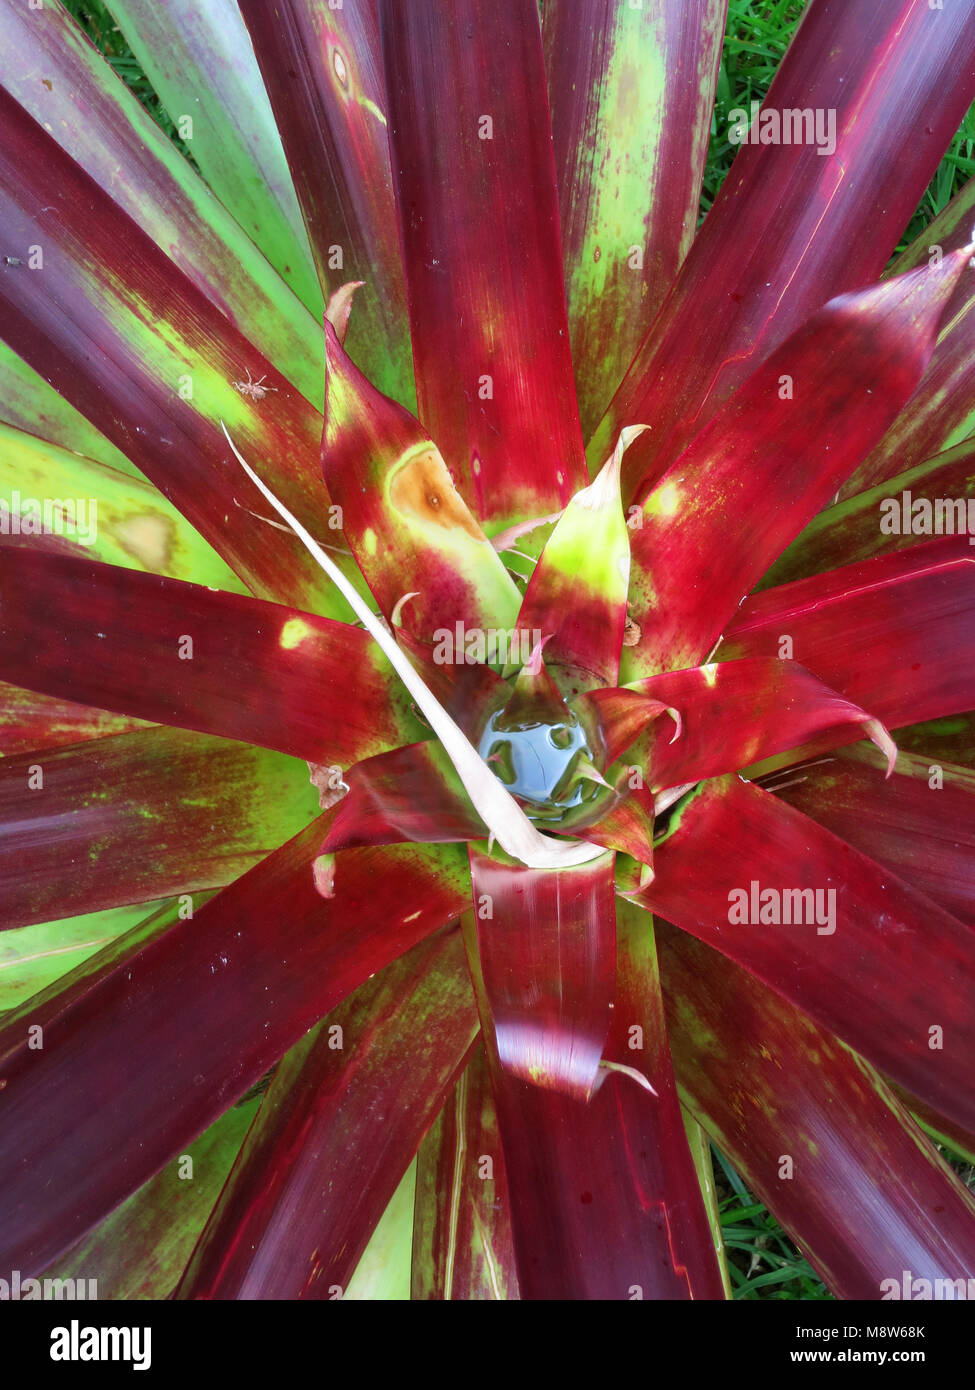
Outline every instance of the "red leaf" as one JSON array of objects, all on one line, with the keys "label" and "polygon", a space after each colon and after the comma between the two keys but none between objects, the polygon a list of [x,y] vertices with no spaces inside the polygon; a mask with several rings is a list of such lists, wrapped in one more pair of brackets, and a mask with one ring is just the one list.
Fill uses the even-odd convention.
[{"label": "red leaf", "polygon": [[501,7],[483,0],[457,0],[448,7],[431,0],[380,0],[394,175],[407,281],[420,418],[438,443],[462,493],[476,515],[494,530],[560,509],[586,480],[564,304],[557,199],[536,0],[507,0]]},{"label": "red leaf", "polygon": [[[975,933],[889,872],[771,795],[737,778],[708,783],[683,806],[671,835],[656,846],[654,881],[639,893],[638,900],[728,956],[866,1057],[874,1066],[962,1123],[975,1128],[975,1102],[970,1083],[970,1058],[975,1039],[975,1023],[962,983],[975,975]],[[785,915],[804,917],[804,922],[786,924]]]},{"label": "red leaf", "polygon": [[[975,644],[971,641],[975,614],[975,555],[965,536],[947,537],[763,592],[746,600],[725,634],[717,655],[722,660],[743,656],[792,656],[828,685],[891,727],[970,710],[975,704]],[[834,734],[829,741],[805,746],[808,753],[843,741]]]},{"label": "red leaf", "polygon": [[[63,5],[5,3],[0,8],[0,79],[5,90],[98,185],[123,214],[127,214],[160,249],[174,282],[186,275],[222,314],[226,314],[245,338],[261,345],[262,352],[316,406],[321,399],[320,325],[294,294],[290,284],[308,283],[302,265],[293,281],[280,278],[245,230],[246,220],[216,195],[168,137]],[[190,111],[198,126],[190,143],[196,158],[207,137],[200,128],[201,103],[169,112],[179,125]],[[222,109],[211,58],[211,82],[203,106]],[[281,229],[265,222],[258,231],[267,240]],[[87,261],[89,255],[83,243],[72,243],[72,252]],[[54,145],[45,140],[41,160],[54,158]],[[236,376],[256,359],[250,356],[238,359]],[[135,257],[126,264],[125,282],[135,275]],[[292,251],[283,255],[296,260],[294,238],[284,227]],[[53,249],[49,235],[40,244],[45,255]],[[38,433],[35,422],[28,418],[23,427]],[[37,172],[24,168],[23,177],[28,180]],[[43,280],[51,272],[48,259]]]},{"label": "red leaf", "polygon": [[326,854],[354,846],[405,842],[442,843],[483,839],[488,831],[470,802],[448,756],[436,740],[408,745],[356,764],[346,775],[349,793],[343,798],[322,849]]},{"label": "red leaf", "polygon": [[[574,703],[593,712],[610,762],[629,752],[629,763],[643,764],[642,779],[655,791],[701,780],[741,768],[801,744],[813,733],[840,730],[839,741],[868,732],[884,740],[884,734],[865,711],[843,699],[795,662],[773,658],[753,658],[655,675],[624,689],[593,691]],[[659,715],[670,709],[680,718],[679,726]]]},{"label": "red leaf", "polygon": [[[704,661],[743,598],[791,540],[822,509],[889,424],[917,385],[935,342],[941,314],[960,273],[968,266],[969,253],[957,252],[937,271],[921,270],[831,302],[771,355],[712,419],[642,501],[643,510],[631,518],[632,576],[630,599],[642,639],[624,652],[623,681]],[[747,528],[729,534],[730,518],[748,518]]]},{"label": "red leaf", "polygon": [[[5,600],[0,611],[0,676],[52,695],[155,721],[271,747],[311,761],[346,765],[407,738],[418,728],[382,653],[362,629],[246,597],[80,559],[0,548],[0,583]],[[355,672],[354,698],[347,683],[350,670]]]},{"label": "red leaf", "polygon": [[[946,312],[944,328],[921,383],[886,435],[849,481],[840,495],[849,496],[929,459],[971,433],[973,425],[972,360],[975,349],[975,275],[963,276]],[[933,262],[935,246],[944,254],[969,244],[975,222],[975,189],[970,181],[895,263],[894,272]]]},{"label": "red leaf", "polygon": [[875,861],[883,864],[957,917],[975,928],[975,772],[931,761],[930,757],[900,753],[894,775],[888,782],[878,775],[874,751],[858,747],[841,751],[824,763],[798,768],[770,790]]},{"label": "red leaf", "polygon": [[616,969],[613,857],[611,853],[583,866],[558,870],[535,870],[500,862],[472,846],[469,850],[479,953],[489,1013],[481,1022],[506,1072],[540,1086],[588,1099],[595,1085],[611,1015]]},{"label": "red leaf", "polygon": [[[610,1058],[643,1074],[658,1093],[654,1098],[631,1076],[610,1072],[589,1103],[527,1083],[502,1068],[485,1032],[508,1178],[521,1298],[534,1299],[724,1298],[724,1292],[704,1206],[688,1147],[672,1075],[649,918],[622,907],[619,923],[618,987],[607,1048]],[[490,1016],[475,959],[471,961],[483,1021]]]}]

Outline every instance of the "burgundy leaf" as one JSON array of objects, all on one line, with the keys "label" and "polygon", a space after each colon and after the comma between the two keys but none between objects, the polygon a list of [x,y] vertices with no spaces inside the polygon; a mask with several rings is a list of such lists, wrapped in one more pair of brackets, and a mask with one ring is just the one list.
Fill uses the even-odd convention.
[{"label": "burgundy leaf", "polygon": [[675,1071],[687,1103],[760,1200],[767,1203],[838,1298],[876,1300],[884,1295],[883,1281],[893,1279],[900,1290],[905,1268],[918,1278],[967,1278],[975,1255],[972,1221],[975,1201],[937,1155],[880,1078],[827,1032],[717,953],[661,922],[657,934]]},{"label": "burgundy leaf", "polygon": [[962,983],[975,970],[975,933],[891,873],[767,792],[733,777],[708,783],[679,810],[672,832],[655,850],[656,878],[636,895],[639,901],[729,957],[871,1061],[873,1065],[959,1122],[975,1128],[975,1102],[970,1084],[970,1060],[975,1024]]},{"label": "burgundy leaf", "polygon": [[426,1131],[455,1084],[477,1034],[477,1020],[460,933],[455,930],[420,943],[360,987],[279,1065],[260,1111],[176,1292],[181,1299],[331,1299],[341,1296],[378,1221]]},{"label": "burgundy leaf", "polygon": [[[142,718],[274,748],[316,762],[347,764],[400,742],[418,727],[382,653],[363,629],[242,596],[80,559],[0,548],[0,676],[51,695]],[[355,672],[355,699],[349,699],[348,672]]]},{"label": "burgundy leaf", "polygon": [[482,0],[457,0],[448,7],[433,0],[379,0],[393,168],[406,273],[420,418],[436,440],[471,510],[493,530],[559,510],[586,480],[562,286],[559,222],[539,20],[536,0],[508,0],[501,6]]}]

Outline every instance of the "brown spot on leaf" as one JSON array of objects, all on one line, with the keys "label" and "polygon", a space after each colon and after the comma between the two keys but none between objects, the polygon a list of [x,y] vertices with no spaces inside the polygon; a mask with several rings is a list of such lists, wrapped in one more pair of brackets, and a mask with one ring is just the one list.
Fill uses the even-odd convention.
[{"label": "brown spot on leaf", "polygon": [[442,458],[433,447],[410,458],[393,476],[390,486],[390,498],[395,508],[402,514],[447,530],[460,529],[476,540],[484,540],[483,534],[454,485]]},{"label": "brown spot on leaf", "polygon": [[641,641],[642,631],[638,623],[630,617],[626,616],[623,640],[623,646],[635,646]]},{"label": "brown spot on leaf", "polygon": [[334,805],[346,795],[348,787],[343,780],[343,769],[338,765],[316,764],[309,762],[310,783],[318,790],[320,807],[324,810]]},{"label": "brown spot on leaf", "polygon": [[129,517],[114,528],[114,536],[121,548],[140,562],[151,572],[165,572],[171,565],[171,549],[174,536],[174,527],[171,519],[157,513],[147,513]]}]

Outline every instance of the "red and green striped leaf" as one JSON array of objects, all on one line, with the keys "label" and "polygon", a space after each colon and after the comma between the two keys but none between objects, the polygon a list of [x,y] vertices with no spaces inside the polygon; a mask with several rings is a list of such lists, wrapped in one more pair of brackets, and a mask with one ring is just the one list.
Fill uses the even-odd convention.
[{"label": "red and green striped leaf", "polygon": [[576,493],[562,513],[537,562],[518,615],[518,626],[534,645],[539,639],[530,635],[539,631],[547,644],[545,654],[548,663],[563,668],[563,675],[573,692],[594,686],[616,684],[625,629],[630,572],[630,540],[621,505],[619,482],[621,461],[626,448],[640,432],[639,428],[622,432],[613,452],[592,484]]},{"label": "red and green striped leaf", "polygon": [[0,681],[0,755],[7,757],[13,754],[85,742],[102,737],[129,732],[142,726],[142,721],[122,715],[116,715],[87,705],[50,697]]},{"label": "red and green striped leaf", "polygon": [[[422,848],[351,851],[338,860],[331,899],[317,893],[310,868],[328,820],[325,816],[185,920],[138,929],[89,961],[64,985],[6,1016],[0,1029],[0,1073],[7,1082],[0,1108],[0,1170],[6,1215],[0,1241],[3,1266],[33,1273],[44,1268],[183,1149],[328,1012],[378,970],[451,920],[469,902],[469,881],[463,858],[456,850]],[[44,1049],[31,1048],[29,1027],[43,1028]],[[99,1162],[78,1167],[78,1151],[99,1154]]]},{"label": "red and green striped leaf", "polygon": [[151,728],[81,744],[0,758],[0,874],[4,882],[0,928],[11,928],[226,884],[236,878],[306,825],[317,809],[305,764],[276,753],[181,730]]},{"label": "red and green striped leaf", "polygon": [[331,1299],[341,1295],[421,1139],[454,1086],[477,1036],[477,1018],[459,930],[422,942],[363,985],[279,1065],[259,1113],[176,1292],[180,1299]]},{"label": "red and green striped leaf", "polygon": [[[513,628],[520,603],[519,590],[456,488],[437,447],[410,412],[374,388],[346,354],[332,325],[326,322],[327,383],[322,458],[324,476],[330,493],[342,510],[343,529],[371,591],[389,621],[396,611],[398,623],[418,642],[432,643],[438,630],[449,629],[458,621],[473,629]],[[409,594],[409,602],[398,611],[399,602]]]},{"label": "red and green striped leaf", "polygon": [[97,559],[106,563],[141,569],[236,592],[247,592],[243,583],[166,498],[146,482],[100,464],[31,434],[0,423],[0,515],[6,523],[0,543],[22,545]]},{"label": "red and green striped leaf", "polygon": [[[232,215],[222,205],[60,4],[32,8],[15,0],[0,0],[0,70],[3,86],[66,152],[160,249],[175,278],[186,276],[316,407],[321,401],[322,372],[319,324],[270,265]],[[207,95],[214,79],[209,73],[202,103],[199,90],[188,113],[195,118],[214,103]],[[135,268],[134,250],[123,279],[129,281]],[[251,362],[246,358],[238,362],[240,377]],[[50,161],[51,155],[38,150],[32,158]],[[111,258],[114,263],[125,246],[124,241]]]},{"label": "red and green striped leaf", "polygon": [[587,437],[596,425],[666,295],[693,239],[708,142],[714,85],[720,56],[728,0],[672,0],[645,6],[622,5],[613,0],[549,0],[544,8],[543,35],[557,174],[570,335],[583,430]]},{"label": "red and green striped leaf", "polygon": [[[0,265],[0,326],[6,341],[131,459],[256,593],[318,611],[347,614],[347,607],[297,541],[274,530],[247,510],[266,514],[265,500],[243,475],[219,426],[224,420],[239,447],[314,535],[329,535],[329,504],[318,466],[322,418],[244,336],[17,103],[0,90],[0,215],[8,244],[24,263]],[[266,380],[267,399],[247,399],[233,386],[248,371]],[[30,268],[30,246],[38,246],[44,267]]]},{"label": "red and green striped leaf", "polygon": [[178,130],[186,130],[186,143],[210,188],[314,316],[320,318],[323,306],[321,290],[281,142],[248,33],[235,0],[211,0],[203,6],[191,0],[112,0],[112,13],[136,59]]},{"label": "red and green striped leaf", "polygon": [[4,342],[0,340],[0,417],[5,423],[49,441],[84,458],[93,460],[116,471],[141,478],[139,471],[114,444],[84,418],[67,399]]},{"label": "red and green striped leaf", "polygon": [[758,585],[762,589],[780,585],[842,565],[846,565],[909,548],[937,534],[975,534],[975,441],[965,441],[941,454],[822,511],[796,539]]},{"label": "red and green striped leaf", "polygon": [[280,0],[271,8],[262,0],[241,0],[240,9],[248,27],[287,158],[325,298],[351,279],[366,282],[350,329],[349,352],[377,387],[412,410],[415,400],[405,294],[387,135],[387,106],[375,0],[341,6],[322,0]]},{"label": "red and green striped leaf", "polygon": [[492,1096],[489,1069],[483,1046],[479,1044],[433,1126],[419,1146],[416,1186],[411,1291],[412,1300],[510,1300],[518,1297],[510,1207],[498,1122]]},{"label": "red and green striped leaf", "polygon": [[[152,910],[152,904],[141,903],[7,930],[0,933],[0,1013],[20,1005],[61,978],[144,920]],[[168,902],[156,906],[168,906]]]},{"label": "red and green striped leaf", "polygon": [[[604,458],[622,426],[640,421],[653,427],[630,452],[624,471],[626,499],[642,481],[656,481],[761,361],[828,300],[878,278],[975,94],[975,13],[963,5],[936,11],[913,0],[811,0],[764,104],[765,111],[783,111],[822,112],[822,139],[743,145],[665,303],[591,441],[589,459]],[[829,121],[835,112],[835,150],[829,154]]]}]

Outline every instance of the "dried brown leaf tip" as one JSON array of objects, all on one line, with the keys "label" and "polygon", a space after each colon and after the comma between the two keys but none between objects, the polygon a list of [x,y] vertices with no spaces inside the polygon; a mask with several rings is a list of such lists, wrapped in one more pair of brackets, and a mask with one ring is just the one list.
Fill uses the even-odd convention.
[{"label": "dried brown leaf tip", "polygon": [[318,789],[320,809],[328,809],[342,799],[349,789],[343,778],[343,768],[338,765],[317,764],[309,762],[310,783]]}]

